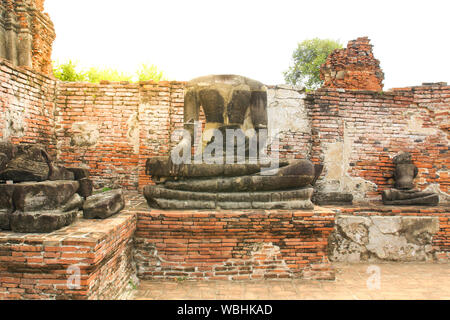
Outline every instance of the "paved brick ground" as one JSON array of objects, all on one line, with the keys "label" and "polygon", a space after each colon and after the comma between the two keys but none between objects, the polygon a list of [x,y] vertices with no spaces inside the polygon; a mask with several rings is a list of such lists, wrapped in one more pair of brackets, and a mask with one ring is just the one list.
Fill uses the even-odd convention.
[{"label": "paved brick ground", "polygon": [[[134,295],[134,299],[143,300],[188,300],[195,299],[201,300],[261,299],[272,299],[276,300],[301,299],[313,300],[318,299],[418,299],[450,299],[450,264],[400,263],[380,263],[376,264],[336,264],[337,272],[336,281],[310,281],[298,280],[229,282],[225,281],[195,282],[190,281],[174,282],[142,281]],[[370,266],[379,267],[380,275],[380,288],[376,289],[376,282],[371,282],[373,289],[369,289],[367,283],[368,279],[376,279],[373,273],[367,273]]]}]

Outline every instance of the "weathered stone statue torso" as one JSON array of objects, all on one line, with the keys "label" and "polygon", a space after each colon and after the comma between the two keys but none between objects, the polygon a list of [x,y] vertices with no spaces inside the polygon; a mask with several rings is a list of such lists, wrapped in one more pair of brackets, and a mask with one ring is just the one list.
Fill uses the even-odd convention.
[{"label": "weathered stone statue torso", "polygon": [[396,166],[394,173],[395,185],[395,189],[384,190],[382,194],[382,199],[384,204],[389,205],[437,205],[439,201],[438,195],[433,193],[422,192],[414,188],[414,179],[418,173],[418,169],[412,162],[411,154],[407,152],[403,152],[394,157],[393,161]]},{"label": "weathered stone statue torso", "polygon": [[257,81],[244,77],[236,75],[211,75],[194,79],[188,82],[185,91],[184,122],[184,128],[191,133],[192,141],[194,141],[194,123],[199,120],[200,107],[202,107],[206,118],[205,133],[202,146],[203,148],[211,141],[210,130],[217,129],[224,133],[226,129],[236,129],[240,128],[244,131],[251,129],[258,131],[261,129],[267,129],[267,89],[265,85]]}]

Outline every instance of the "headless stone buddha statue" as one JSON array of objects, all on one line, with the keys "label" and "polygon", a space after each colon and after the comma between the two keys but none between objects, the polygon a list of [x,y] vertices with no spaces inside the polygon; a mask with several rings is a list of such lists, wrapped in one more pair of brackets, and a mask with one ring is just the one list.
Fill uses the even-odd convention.
[{"label": "headless stone buddha statue", "polygon": [[[170,157],[159,157],[148,159],[145,172],[151,176],[157,186],[145,186],[144,194],[150,207],[166,209],[249,209],[253,208],[264,209],[282,208],[289,209],[310,209],[314,207],[310,200],[313,192],[312,186],[322,171],[322,165],[315,166],[308,160],[299,160],[291,162],[278,160],[262,161],[261,151],[267,140],[267,89],[265,85],[257,81],[237,75],[212,75],[194,79],[187,83],[185,90],[184,121],[185,136],[172,152]],[[200,108],[202,108],[206,119],[205,128],[201,134],[200,152],[194,152],[194,157],[190,156],[191,149],[195,147],[196,125],[200,117]],[[184,162],[175,161],[179,154],[183,155]],[[229,132],[240,132],[230,139],[228,137]],[[198,154],[204,161],[198,161]]]},{"label": "headless stone buddha statue", "polygon": [[414,179],[418,173],[418,168],[413,163],[411,154],[407,152],[403,152],[394,157],[393,161],[396,166],[394,172],[395,188],[386,190],[383,191],[382,196],[383,203],[387,205],[437,205],[439,201],[439,197],[436,193],[424,192],[414,188]]}]

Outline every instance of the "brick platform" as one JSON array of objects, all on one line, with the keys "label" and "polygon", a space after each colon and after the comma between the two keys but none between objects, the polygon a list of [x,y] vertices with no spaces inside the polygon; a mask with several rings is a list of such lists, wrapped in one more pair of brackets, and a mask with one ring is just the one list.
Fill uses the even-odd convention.
[{"label": "brick platform", "polygon": [[[87,220],[81,219],[70,226],[49,234],[19,234],[8,232],[0,232],[0,299],[119,299],[135,272],[132,265],[132,239],[136,224],[136,219],[134,213],[122,213],[106,220]],[[79,267],[81,279],[79,288],[71,289],[68,285],[68,279],[70,284],[77,284],[73,279],[75,267]]]},{"label": "brick platform", "polygon": [[137,212],[137,227],[135,239],[135,258],[138,270],[138,277],[142,279],[187,279],[210,280],[235,280],[281,278],[334,279],[334,271],[326,256],[327,240],[334,227],[334,212],[328,209],[319,208],[313,211],[258,211],[254,210],[226,211],[166,211],[150,210]]}]

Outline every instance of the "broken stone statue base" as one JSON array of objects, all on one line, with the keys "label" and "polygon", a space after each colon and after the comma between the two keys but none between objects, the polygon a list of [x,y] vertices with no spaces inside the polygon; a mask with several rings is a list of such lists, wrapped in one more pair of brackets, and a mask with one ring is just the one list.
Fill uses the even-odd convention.
[{"label": "broken stone statue base", "polygon": [[314,205],[310,200],[313,192],[313,188],[306,188],[284,191],[262,192],[223,192],[219,193],[207,192],[196,192],[168,189],[164,187],[154,186],[146,186],[144,189],[144,195],[150,207],[162,209],[175,210],[186,209],[277,209],[306,210],[313,209]]},{"label": "broken stone statue base", "polygon": [[19,233],[49,233],[71,224],[77,217],[79,213],[78,209],[66,212],[55,210],[42,211],[28,212],[24,212],[16,211],[12,213],[4,213],[0,212],[0,223],[3,222],[4,226],[8,226],[11,231]]},{"label": "broken stone statue base", "polygon": [[438,205],[439,201],[439,195],[435,193],[425,192],[420,191],[416,189],[408,190],[393,189],[383,190],[382,197],[383,204],[388,205],[420,205],[433,206]]}]

